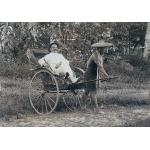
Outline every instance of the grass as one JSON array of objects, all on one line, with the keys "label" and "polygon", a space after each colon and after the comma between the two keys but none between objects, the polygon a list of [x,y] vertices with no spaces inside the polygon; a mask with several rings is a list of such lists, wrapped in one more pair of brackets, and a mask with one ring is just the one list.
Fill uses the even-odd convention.
[{"label": "grass", "polygon": [[[31,106],[30,105],[28,95],[28,88],[32,73],[29,70],[30,66],[28,64],[18,65],[14,63],[11,64],[7,63],[0,63],[0,81],[2,89],[1,93],[0,106],[1,106],[0,113],[0,117],[5,115],[8,114],[29,113],[33,113],[34,112]],[[149,75],[135,68],[132,70],[131,68],[128,70],[129,65],[126,69],[123,65],[116,65],[112,63],[110,68],[108,64],[106,67],[107,71],[110,75],[118,75],[118,78],[110,81],[111,82],[104,82],[102,85],[99,97],[100,101],[105,104],[111,104],[113,103],[125,105],[134,99],[134,96],[130,97],[130,94],[128,97],[129,90],[132,91],[132,89],[140,90],[147,89],[149,88],[149,84],[146,83],[149,79]],[[132,102],[138,104],[139,100]],[[114,90],[112,94],[111,94],[110,90]],[[136,100],[137,99],[139,98],[135,96]],[[144,99],[141,96],[140,99]],[[63,105],[60,106],[64,107]]]},{"label": "grass", "polygon": [[13,78],[13,79],[15,78],[26,79],[30,77],[31,77],[31,73],[30,68],[32,67],[28,64],[18,64],[14,63],[2,62],[4,63],[0,63],[0,76],[4,77]]}]

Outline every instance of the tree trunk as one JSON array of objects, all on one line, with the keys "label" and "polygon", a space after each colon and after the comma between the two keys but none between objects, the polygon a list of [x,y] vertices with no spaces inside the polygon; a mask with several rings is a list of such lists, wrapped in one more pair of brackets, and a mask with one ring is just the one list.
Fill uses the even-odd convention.
[{"label": "tree trunk", "polygon": [[145,38],[145,45],[143,57],[144,57],[147,61],[150,54],[150,23],[147,23],[147,26]]}]

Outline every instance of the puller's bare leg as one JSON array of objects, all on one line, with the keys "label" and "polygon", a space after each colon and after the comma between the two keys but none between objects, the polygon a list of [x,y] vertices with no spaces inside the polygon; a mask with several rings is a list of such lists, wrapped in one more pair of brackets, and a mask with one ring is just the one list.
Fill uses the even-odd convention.
[{"label": "puller's bare leg", "polygon": [[99,107],[97,97],[97,93],[98,92],[94,91],[92,92],[91,93],[91,97],[93,101],[95,106],[94,105],[94,110],[97,114],[99,111]]}]

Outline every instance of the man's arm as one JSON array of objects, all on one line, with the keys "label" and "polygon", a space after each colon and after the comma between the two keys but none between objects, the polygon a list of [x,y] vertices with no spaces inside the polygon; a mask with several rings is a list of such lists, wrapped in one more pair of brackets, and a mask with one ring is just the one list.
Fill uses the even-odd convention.
[{"label": "man's arm", "polygon": [[96,54],[95,57],[98,67],[99,71],[102,75],[103,76],[104,74],[105,78],[108,78],[109,77],[104,68],[103,63],[103,57],[98,53],[94,53]]}]

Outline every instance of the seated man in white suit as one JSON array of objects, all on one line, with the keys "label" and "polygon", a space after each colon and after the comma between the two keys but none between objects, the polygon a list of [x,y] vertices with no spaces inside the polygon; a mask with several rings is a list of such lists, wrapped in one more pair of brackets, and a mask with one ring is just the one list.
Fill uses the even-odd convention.
[{"label": "seated man in white suit", "polygon": [[46,67],[52,71],[55,75],[63,75],[70,79],[72,83],[73,83],[77,82],[78,78],[76,78],[76,76],[72,69],[71,68],[69,64],[69,61],[60,53],[58,53],[58,48],[57,44],[53,43],[51,45],[51,52],[43,57],[44,58],[39,59],[38,62],[42,67]]}]

